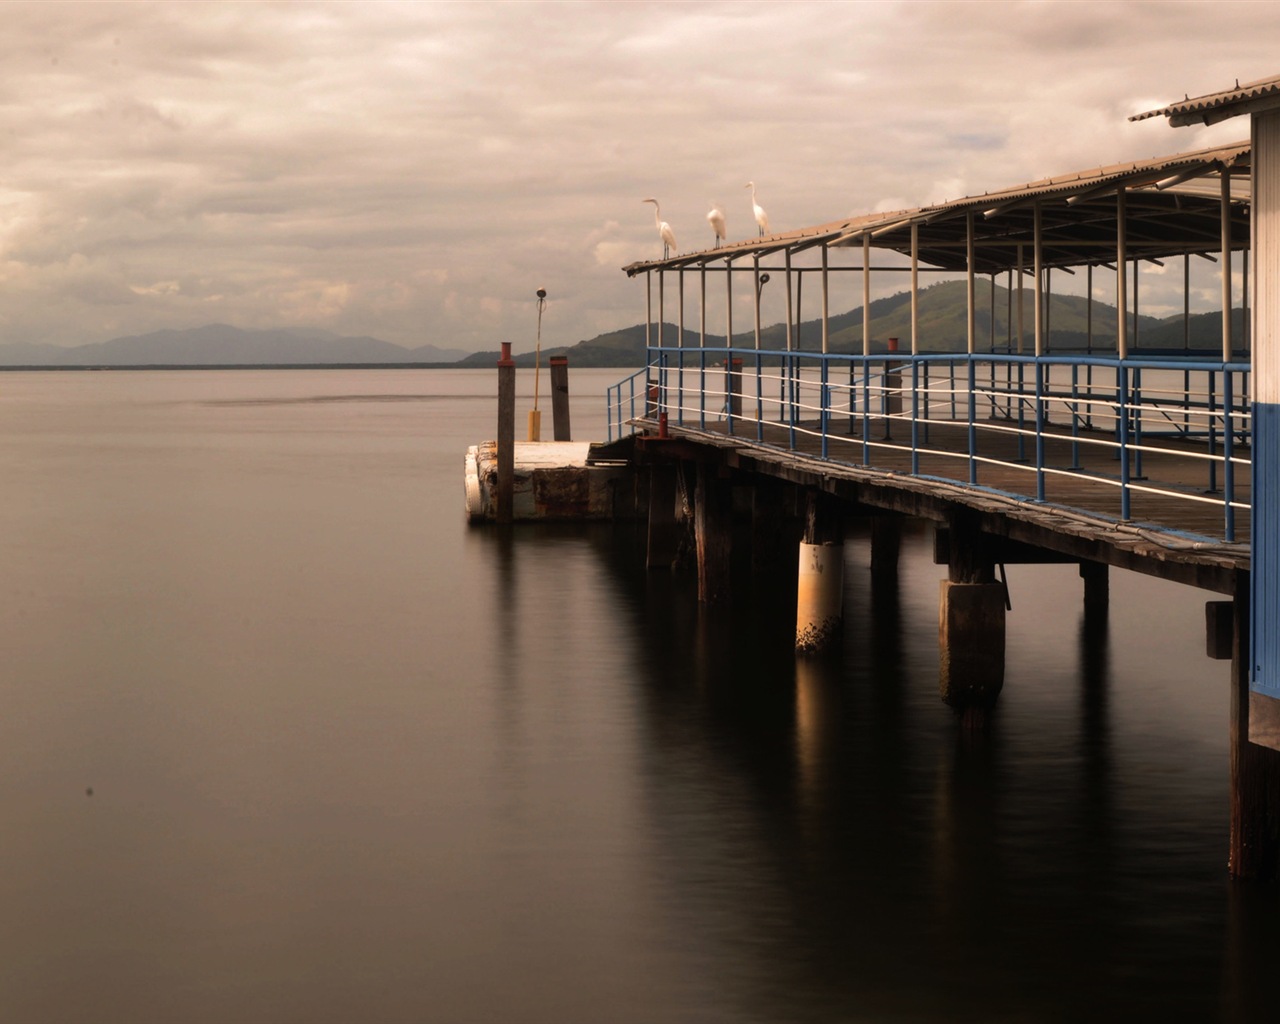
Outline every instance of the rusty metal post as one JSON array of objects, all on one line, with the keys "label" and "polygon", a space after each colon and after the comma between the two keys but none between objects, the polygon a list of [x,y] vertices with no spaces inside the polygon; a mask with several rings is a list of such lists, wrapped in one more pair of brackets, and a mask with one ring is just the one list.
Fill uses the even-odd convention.
[{"label": "rusty metal post", "polygon": [[516,388],[515,373],[515,363],[511,356],[511,343],[503,341],[498,365],[498,404],[497,463],[498,473],[496,518],[499,523],[508,524],[513,521],[514,475],[515,395]]},{"label": "rusty metal post", "polygon": [[564,356],[552,356],[549,361],[553,409],[553,437],[556,442],[571,441],[569,388],[568,381],[568,358]]}]

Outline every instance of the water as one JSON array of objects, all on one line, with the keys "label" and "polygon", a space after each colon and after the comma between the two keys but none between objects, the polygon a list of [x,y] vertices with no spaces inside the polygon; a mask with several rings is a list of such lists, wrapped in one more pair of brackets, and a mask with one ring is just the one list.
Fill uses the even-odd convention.
[{"label": "water", "polygon": [[[1082,636],[1080,583],[1072,567],[1012,567],[1006,688],[988,736],[965,737],[937,698],[937,579],[926,532],[906,536],[898,594],[870,594],[866,543],[849,545],[844,663],[795,662],[787,597],[741,574],[730,614],[699,614],[691,580],[647,573],[632,529],[469,529],[463,520],[462,451],[493,433],[492,370],[0,374],[0,1022],[191,1022],[878,1022],[1276,1019],[1270,981],[1280,949],[1278,892],[1227,881],[1227,666],[1203,655],[1203,593],[1114,571],[1108,636],[1099,644]],[[607,371],[573,372],[575,434],[602,437]]]}]

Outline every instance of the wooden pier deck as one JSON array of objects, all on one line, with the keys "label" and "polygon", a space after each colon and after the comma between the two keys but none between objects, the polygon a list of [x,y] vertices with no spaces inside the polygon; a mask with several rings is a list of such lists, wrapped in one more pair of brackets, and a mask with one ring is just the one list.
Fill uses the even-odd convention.
[{"label": "wooden pier deck", "polygon": [[[1050,424],[1044,428],[1044,501],[1036,499],[1035,437],[1023,435],[1025,461],[1019,458],[1018,437],[1009,421],[997,419],[977,421],[978,485],[969,484],[969,432],[965,422],[933,421],[919,427],[920,448],[918,474],[912,475],[911,422],[895,421],[886,439],[884,418],[873,418],[864,449],[861,416],[835,415],[827,428],[828,458],[822,458],[822,435],[816,420],[791,425],[765,421],[760,440],[755,419],[735,417],[731,435],[724,420],[698,425],[668,423],[669,440],[657,440],[657,419],[632,421],[647,432],[639,445],[650,454],[717,460],[729,466],[826,489],[859,504],[943,521],[949,506],[965,505],[985,515],[984,531],[1067,557],[1106,563],[1228,594],[1234,592],[1237,572],[1249,570],[1248,542],[1224,540],[1222,494],[1208,494],[1209,464],[1193,457],[1207,452],[1206,445],[1159,438],[1144,440],[1142,479],[1131,462],[1130,518],[1121,521],[1120,465],[1113,448],[1097,443],[1114,436],[1103,432],[1085,433],[1074,439],[1062,425]],[[1235,502],[1247,505],[1250,495],[1247,467],[1236,467]],[[1235,537],[1249,537],[1248,508],[1235,509]],[[1217,485],[1222,486],[1220,455]],[[1247,448],[1235,455],[1247,460]]]}]

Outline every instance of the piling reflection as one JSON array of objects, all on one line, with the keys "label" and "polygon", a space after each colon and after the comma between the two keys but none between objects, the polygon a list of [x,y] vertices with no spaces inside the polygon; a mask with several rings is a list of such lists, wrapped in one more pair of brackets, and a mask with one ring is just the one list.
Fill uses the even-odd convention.
[{"label": "piling reflection", "polygon": [[[1116,725],[1108,621],[1091,615],[1048,649],[1045,677],[1014,676],[984,730],[964,730],[936,695],[936,584],[921,535],[904,539],[902,583],[872,582],[860,555],[849,570],[843,659],[796,659],[785,604],[755,592],[750,575],[736,577],[735,599],[723,608],[700,606],[690,576],[636,571],[636,548],[605,549],[625,629],[634,633],[639,778],[652,866],[664,891],[667,925],[701,969],[724,984],[715,1012],[732,1019],[1076,1020],[1104,1004],[1123,1013],[1201,1020],[1260,1006],[1258,974],[1238,965],[1276,952],[1274,901],[1239,914],[1223,901],[1224,873],[1206,880],[1195,849],[1123,820],[1117,794],[1160,801],[1163,790],[1147,790],[1143,767],[1117,757],[1118,736],[1141,735],[1141,727]],[[1176,806],[1153,815],[1176,821]]]}]

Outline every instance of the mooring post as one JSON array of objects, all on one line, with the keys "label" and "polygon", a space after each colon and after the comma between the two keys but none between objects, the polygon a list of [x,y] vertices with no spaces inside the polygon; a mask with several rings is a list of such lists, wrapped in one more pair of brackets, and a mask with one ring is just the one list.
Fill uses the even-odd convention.
[{"label": "mooring post", "polygon": [[1249,659],[1250,591],[1249,574],[1239,572],[1234,596],[1229,756],[1230,774],[1230,832],[1228,866],[1231,876],[1242,879],[1265,881],[1276,878],[1280,870],[1280,752],[1250,741],[1250,682]]},{"label": "mooring post", "polygon": [[799,653],[814,654],[831,649],[841,638],[843,583],[843,530],[842,509],[839,501],[821,491],[812,490],[808,493],[804,533],[799,548],[797,592],[796,649]]},{"label": "mooring post", "polygon": [[571,440],[570,421],[570,409],[568,375],[568,358],[564,356],[554,356],[549,359],[551,388],[553,407],[553,437],[556,442],[566,442]]},{"label": "mooring post", "polygon": [[729,599],[731,582],[732,512],[732,488],[727,469],[700,461],[697,465],[694,511],[694,519],[698,574],[698,599],[707,605],[720,603]]},{"label": "mooring post", "polygon": [[499,523],[508,524],[513,521],[514,477],[515,394],[515,363],[511,356],[511,343],[504,341],[501,345],[501,356],[497,363],[498,377],[497,484],[497,499],[496,518]]},{"label": "mooring post", "polygon": [[676,513],[677,467],[670,463],[654,463],[649,470],[648,525],[646,567],[650,569],[660,568],[671,569],[677,556],[680,536]]},{"label": "mooring post", "polygon": [[959,507],[948,515],[950,542],[949,578],[940,582],[939,645],[940,655],[940,693],[944,702],[961,713],[970,724],[979,724],[988,710],[994,707],[1004,681],[1006,587],[994,578],[994,564],[975,512]]}]

